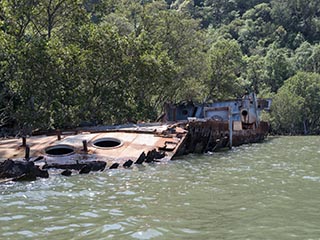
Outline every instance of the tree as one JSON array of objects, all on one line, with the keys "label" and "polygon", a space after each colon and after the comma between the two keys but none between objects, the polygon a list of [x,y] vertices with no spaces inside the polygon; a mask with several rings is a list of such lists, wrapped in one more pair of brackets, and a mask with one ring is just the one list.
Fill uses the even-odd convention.
[{"label": "tree", "polygon": [[270,3],[271,0],[235,0],[237,8],[240,12],[242,14],[246,12],[247,10],[252,9],[256,6],[260,4],[266,3]]},{"label": "tree", "polygon": [[244,59],[246,66],[244,73],[242,74],[244,79],[246,80],[248,86],[247,87],[252,91],[253,91],[258,94],[261,90],[265,88],[265,84],[264,84],[266,80],[264,64],[264,58],[258,55],[255,55],[250,57],[246,56],[245,55]]},{"label": "tree", "polygon": [[257,50],[262,44],[264,48],[269,43],[275,40],[275,26],[271,22],[271,10],[270,5],[265,3],[261,3],[250,9],[244,13],[242,17],[243,21],[243,25],[238,29],[238,41],[241,45],[243,52],[249,55],[253,54],[257,54]]},{"label": "tree", "polygon": [[231,15],[232,10],[236,10],[237,9],[234,1],[224,0],[205,0],[203,4],[202,13],[201,15],[202,19],[202,25],[206,27],[210,25],[217,27],[224,23],[229,23],[233,18],[232,13]]},{"label": "tree", "polygon": [[281,88],[280,90],[273,99],[272,105],[271,120],[272,124],[271,125],[273,130],[277,133],[289,133],[296,134],[301,133],[303,110],[304,99],[297,95],[292,93],[286,88]]},{"label": "tree", "polygon": [[141,120],[143,119],[148,120],[154,120],[157,116],[164,102],[168,98],[172,98],[177,90],[175,78],[176,74],[177,74],[175,64],[170,58],[167,52],[163,51],[161,42],[155,45],[148,41],[147,35],[143,33],[139,35],[139,37],[130,39],[129,50],[130,54],[127,58],[129,72],[127,89],[129,93],[131,104],[131,111],[134,118]]},{"label": "tree", "polygon": [[311,133],[318,133],[320,129],[319,127],[320,121],[320,75],[315,73],[299,72],[285,82],[274,99],[272,106],[273,125],[276,131],[281,132],[302,133],[306,134]]},{"label": "tree", "polygon": [[313,49],[312,45],[308,42],[305,41],[296,49],[293,58],[295,66],[295,69],[298,71],[309,71],[307,70],[311,67],[308,66],[308,60],[311,56],[313,51]]},{"label": "tree", "polygon": [[320,44],[315,44],[312,49],[312,53],[310,57],[307,59],[308,69],[309,71],[317,73],[320,73]]},{"label": "tree", "polygon": [[127,61],[124,57],[127,49],[127,41],[125,37],[121,37],[113,27],[106,25],[87,24],[81,29],[79,49],[82,57],[80,61],[80,71],[81,75],[78,78],[80,82],[78,104],[79,110],[78,114],[80,119],[94,123],[99,123],[112,124],[116,122],[122,122],[126,111],[127,83],[127,76],[129,73],[127,65]]},{"label": "tree", "polygon": [[213,98],[214,99],[233,97],[241,94],[241,83],[238,79],[240,75],[242,66],[242,56],[241,52],[240,47],[235,40],[229,40],[221,39],[214,43],[211,48],[208,54],[208,59],[209,69],[210,73],[209,78],[205,83],[208,91],[207,99]]},{"label": "tree", "polygon": [[12,95],[9,90],[9,85],[12,75],[9,73],[13,73],[13,65],[14,59],[13,54],[14,50],[13,37],[0,30],[0,128],[8,124],[12,120],[12,116],[11,116],[13,100]]},{"label": "tree", "polygon": [[319,27],[318,25],[320,9],[320,2],[317,0],[304,1],[298,0],[271,0],[272,12],[272,16],[275,23],[282,26],[293,36],[288,43],[288,45],[291,45],[293,40],[296,33],[300,33],[304,36],[306,40],[313,41],[319,41]]},{"label": "tree", "polygon": [[[160,112],[162,104],[166,101],[216,99],[240,96],[245,86],[264,94],[275,94],[296,71],[308,72],[313,79],[312,73],[320,73],[319,21],[319,1],[315,0],[305,2],[298,0],[221,0],[217,1],[207,0],[166,0],[75,0],[25,0],[17,1],[1,0],[0,5],[0,126],[12,122],[21,127],[38,128],[44,129],[73,126],[83,122],[110,124],[126,122],[131,119],[153,120]],[[300,107],[303,101],[314,101],[303,97],[308,93],[290,95],[290,91],[281,90],[278,98],[293,104],[294,109]],[[316,117],[311,114],[314,109],[304,119],[296,118],[297,126],[304,122],[306,130],[315,129]],[[314,88],[314,81],[306,81]],[[312,96],[316,96],[312,89],[308,89]],[[302,105],[307,109],[309,105]]]},{"label": "tree", "polygon": [[298,71],[313,72],[320,73],[320,64],[319,66],[320,58],[320,44],[311,45],[310,43],[305,41],[300,46],[300,47],[295,50],[295,54],[293,58],[295,65],[296,70]]},{"label": "tree", "polygon": [[275,44],[273,44],[267,53],[265,60],[266,76],[269,76],[266,80],[266,85],[270,87],[271,92],[277,92],[277,91],[283,84],[286,79],[293,75],[293,72],[291,63],[289,59],[289,54],[287,50],[285,49],[277,48]]},{"label": "tree", "polygon": [[0,2],[0,21],[3,21],[1,28],[4,32],[15,37],[17,41],[21,41],[25,36],[32,23],[32,15],[35,5],[33,0],[26,0],[16,1],[4,0]]},{"label": "tree", "polygon": [[85,6],[83,0],[41,0],[35,4],[34,11],[33,15],[31,20],[33,24],[33,31],[37,34],[45,37],[49,40],[54,32],[61,37],[65,34],[64,29],[70,27],[70,23],[74,23],[77,22],[77,24],[71,24],[74,29],[86,20],[86,11]]},{"label": "tree", "polygon": [[167,51],[170,58],[174,63],[177,70],[178,70],[174,80],[174,84],[176,92],[170,95],[173,96],[177,96],[174,98],[167,98],[171,100],[180,100],[185,97],[184,93],[186,81],[192,80],[201,82],[205,75],[206,70],[204,65],[205,59],[204,50],[205,52],[204,37],[203,33],[199,29],[199,22],[189,18],[182,14],[181,13],[172,11],[173,12],[160,12],[157,23],[159,25],[155,28],[155,32],[148,37],[151,39],[161,42],[163,47],[163,51]]},{"label": "tree", "polygon": [[[190,95],[186,85],[196,81],[201,82],[206,73],[204,62],[205,55],[204,34],[200,29],[199,22],[191,18],[183,12],[170,9],[169,11],[160,1],[156,1],[149,3],[145,3],[142,7],[134,5],[134,7],[130,14],[124,10],[126,18],[130,20],[133,27],[136,38],[144,41],[146,45],[150,44],[156,46],[168,57],[168,61],[174,64],[175,71],[175,76],[170,78],[170,83],[165,95],[167,100],[179,101]],[[149,79],[149,81],[155,82],[156,78],[153,80]]]}]

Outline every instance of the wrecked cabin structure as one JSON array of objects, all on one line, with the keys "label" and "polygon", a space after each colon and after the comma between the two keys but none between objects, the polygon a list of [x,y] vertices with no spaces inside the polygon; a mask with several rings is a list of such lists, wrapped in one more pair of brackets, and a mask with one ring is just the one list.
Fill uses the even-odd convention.
[{"label": "wrecked cabin structure", "polygon": [[239,99],[209,103],[195,104],[191,101],[187,101],[177,104],[166,103],[165,108],[165,113],[164,120],[170,122],[188,122],[188,136],[184,148],[184,153],[196,152],[201,153],[209,151],[213,151],[219,148],[238,146],[245,143],[257,142],[263,140],[268,132],[269,128],[269,124],[260,120],[261,111],[270,111],[272,99],[257,99],[255,92],[245,95]]}]

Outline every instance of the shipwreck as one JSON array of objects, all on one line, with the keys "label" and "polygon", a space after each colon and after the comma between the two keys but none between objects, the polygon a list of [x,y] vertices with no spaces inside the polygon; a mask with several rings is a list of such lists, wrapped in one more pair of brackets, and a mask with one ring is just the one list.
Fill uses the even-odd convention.
[{"label": "shipwreck", "polygon": [[61,169],[61,174],[70,175],[76,172],[82,174],[92,171],[101,171],[118,168],[129,168],[143,164],[167,162],[178,156],[191,153],[213,152],[222,148],[229,148],[243,144],[262,141],[268,133],[269,127],[268,123],[260,120],[261,111],[270,111],[271,99],[257,99],[253,92],[238,99],[218,102],[196,104],[190,101],[182,102],[177,104],[169,103],[165,104],[165,111],[160,122],[153,123],[121,125],[117,126],[101,126],[75,129],[71,131],[57,131],[53,134],[6,139],[0,140],[0,178],[2,182],[14,180],[33,180],[39,177],[49,177],[48,169]]}]

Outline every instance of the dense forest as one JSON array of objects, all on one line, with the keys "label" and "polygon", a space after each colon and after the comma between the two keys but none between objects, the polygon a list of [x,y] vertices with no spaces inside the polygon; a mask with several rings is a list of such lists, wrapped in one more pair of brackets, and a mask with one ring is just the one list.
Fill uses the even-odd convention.
[{"label": "dense forest", "polygon": [[169,101],[177,102],[187,98],[198,102],[239,97],[248,89],[257,92],[259,97],[273,97],[272,113],[263,116],[269,120],[275,133],[316,134],[320,132],[320,0],[165,0],[0,0],[0,127],[3,135],[10,127],[23,132],[40,129],[66,128],[83,124],[116,124],[142,120],[153,121],[161,113],[164,102]]}]

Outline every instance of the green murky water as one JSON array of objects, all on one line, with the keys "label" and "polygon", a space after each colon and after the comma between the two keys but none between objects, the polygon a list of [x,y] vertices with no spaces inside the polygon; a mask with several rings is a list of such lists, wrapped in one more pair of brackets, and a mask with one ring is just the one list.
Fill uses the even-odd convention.
[{"label": "green murky water", "polygon": [[83,176],[64,177],[59,175],[33,182],[21,183],[9,183],[0,185],[0,239],[148,239],[316,239],[320,239],[320,137],[283,137],[272,138],[262,144],[241,146],[230,151],[215,153],[211,155],[190,155],[168,164],[154,165],[128,170],[115,170]]}]

